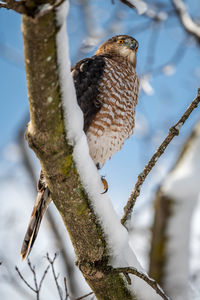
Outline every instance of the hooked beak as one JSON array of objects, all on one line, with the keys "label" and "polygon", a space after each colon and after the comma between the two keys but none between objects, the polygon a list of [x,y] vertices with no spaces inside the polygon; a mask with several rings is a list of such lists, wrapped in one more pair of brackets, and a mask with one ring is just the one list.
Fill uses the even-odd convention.
[{"label": "hooked beak", "polygon": [[137,41],[136,40],[132,42],[129,47],[131,48],[129,49],[136,50],[137,50],[139,45]]}]

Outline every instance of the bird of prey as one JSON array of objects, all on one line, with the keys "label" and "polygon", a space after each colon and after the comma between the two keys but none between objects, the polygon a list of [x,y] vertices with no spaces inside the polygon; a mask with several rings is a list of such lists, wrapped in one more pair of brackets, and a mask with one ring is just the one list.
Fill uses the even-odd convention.
[{"label": "bird of prey", "polygon": [[[124,35],[119,35],[111,38],[102,44],[91,58],[86,58],[77,63],[72,69],[71,72],[74,82],[78,104],[83,112],[84,120],[84,131],[87,137],[90,155],[99,170],[105,163],[116,151],[120,150],[123,145],[125,140],[133,133],[134,125],[135,111],[138,97],[139,83],[136,72],[136,57],[138,46],[138,42],[130,36]],[[37,235],[42,218],[51,200],[51,196],[42,171],[38,185],[38,194],[31,218],[23,243],[21,251],[22,260],[24,259],[31,250]]]}]

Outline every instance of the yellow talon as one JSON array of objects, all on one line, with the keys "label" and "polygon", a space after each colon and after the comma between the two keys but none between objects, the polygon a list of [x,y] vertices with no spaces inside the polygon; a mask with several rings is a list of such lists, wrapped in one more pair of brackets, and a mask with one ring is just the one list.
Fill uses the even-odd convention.
[{"label": "yellow talon", "polygon": [[108,190],[108,185],[107,181],[103,175],[101,178],[101,180],[104,186],[104,192],[100,193],[102,194],[106,193]]}]

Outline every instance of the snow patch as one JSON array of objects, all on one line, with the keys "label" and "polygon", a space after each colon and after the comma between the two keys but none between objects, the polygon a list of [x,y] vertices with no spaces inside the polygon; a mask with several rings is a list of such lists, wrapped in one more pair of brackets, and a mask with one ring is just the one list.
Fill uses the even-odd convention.
[{"label": "snow patch", "polygon": [[175,129],[180,130],[182,127],[184,123],[182,122],[178,123],[175,127]]},{"label": "snow patch", "polygon": [[[89,150],[86,136],[83,131],[83,114],[77,103],[75,90],[70,70],[70,64],[68,42],[66,31],[66,18],[69,7],[68,1],[66,1],[57,8],[57,22],[60,27],[60,29],[57,34],[57,40],[58,61],[60,76],[60,82],[62,93],[62,102],[67,135],[68,140],[74,145],[73,157],[77,167],[83,185],[88,194],[95,212],[98,216],[104,230],[110,252],[110,257],[112,258],[111,265],[114,267],[125,267],[129,266],[137,268],[140,271],[144,272],[136,258],[134,253],[129,245],[129,238],[128,233],[125,228],[121,225],[119,218],[114,210],[108,195],[104,194],[101,194],[104,189],[99,173],[94,163],[89,154]],[[152,288],[141,279],[131,275],[132,285],[128,287],[131,290],[144,300],[152,300],[161,299]]]},{"label": "snow patch", "polygon": [[167,234],[168,238],[167,249],[167,260],[165,272],[165,278],[164,278],[166,289],[173,297],[174,300],[189,300],[188,292],[189,288],[188,284],[189,280],[189,251],[191,220],[198,198],[199,193],[200,161],[199,151],[200,145],[200,125],[197,131],[196,130],[197,135],[188,146],[188,148],[177,166],[166,180],[163,189],[164,194],[173,199],[172,210],[172,214],[168,224]]}]

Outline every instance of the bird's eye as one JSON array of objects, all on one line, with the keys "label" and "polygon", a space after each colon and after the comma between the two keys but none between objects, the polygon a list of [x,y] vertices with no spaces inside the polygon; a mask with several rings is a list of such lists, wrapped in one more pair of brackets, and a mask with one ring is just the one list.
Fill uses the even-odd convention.
[{"label": "bird's eye", "polygon": [[119,44],[123,44],[124,42],[124,40],[118,40],[117,43]]}]

